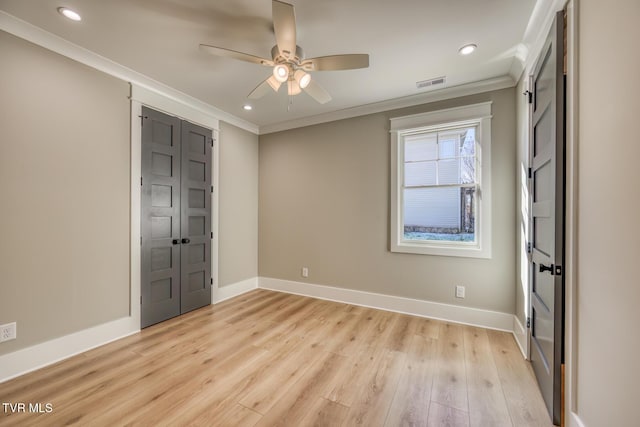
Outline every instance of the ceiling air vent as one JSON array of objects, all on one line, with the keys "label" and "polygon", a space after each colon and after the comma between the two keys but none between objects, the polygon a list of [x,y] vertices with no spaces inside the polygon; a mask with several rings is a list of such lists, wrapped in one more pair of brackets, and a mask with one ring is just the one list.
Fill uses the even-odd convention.
[{"label": "ceiling air vent", "polygon": [[433,78],[433,79],[416,82],[416,87],[419,89],[425,88],[433,86],[445,84],[446,79],[445,75],[441,77]]}]

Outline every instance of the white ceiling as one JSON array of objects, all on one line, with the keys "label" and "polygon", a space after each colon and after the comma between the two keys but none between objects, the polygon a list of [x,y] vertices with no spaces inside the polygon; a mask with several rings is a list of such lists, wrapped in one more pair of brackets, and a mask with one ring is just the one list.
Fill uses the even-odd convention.
[{"label": "white ceiling", "polygon": [[[363,105],[420,94],[429,89],[416,89],[416,81],[446,76],[446,88],[503,76],[517,78],[523,64],[517,58],[526,55],[526,45],[522,45],[537,0],[289,0],[295,7],[298,41],[308,57],[350,53],[369,53],[371,67],[361,70],[317,72],[311,74],[334,98],[322,106],[304,93],[292,98],[293,103],[288,112],[286,88],[251,103],[255,109],[247,112],[241,108],[248,101],[247,94],[271,72],[270,68],[206,54],[197,48],[201,42],[269,58],[271,47],[275,44],[271,21],[271,0],[71,0],[0,0],[0,9],[14,16],[251,123],[264,127]],[[82,22],[71,22],[57,13],[57,6],[71,7],[82,15]],[[477,52],[465,57],[458,54],[458,49],[468,43],[478,44]]]}]

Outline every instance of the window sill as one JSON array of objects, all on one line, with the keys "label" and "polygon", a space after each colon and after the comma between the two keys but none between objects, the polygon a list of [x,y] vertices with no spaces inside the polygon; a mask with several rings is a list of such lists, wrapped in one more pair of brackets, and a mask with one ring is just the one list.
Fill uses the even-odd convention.
[{"label": "window sill", "polygon": [[404,241],[399,243],[392,243],[390,251],[396,253],[403,253],[427,255],[457,257],[491,259],[491,253],[490,249],[482,248],[475,245],[470,245],[466,246],[453,244],[449,245],[445,244],[434,244],[430,242],[418,243],[420,242],[408,242]]}]

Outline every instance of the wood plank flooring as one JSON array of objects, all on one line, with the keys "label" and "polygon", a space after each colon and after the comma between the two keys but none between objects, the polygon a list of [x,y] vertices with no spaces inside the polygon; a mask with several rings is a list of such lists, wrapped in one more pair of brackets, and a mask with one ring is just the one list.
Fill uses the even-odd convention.
[{"label": "wood plank flooring", "polygon": [[[421,426],[523,426],[542,427],[551,425],[529,364],[523,359],[511,334],[264,290],[257,290],[148,328],[138,333],[0,385],[0,403],[43,404],[43,413],[15,412],[0,408],[0,426],[56,425],[107,426],[131,425],[158,426]],[[52,412],[46,413],[44,403],[52,405]]]}]

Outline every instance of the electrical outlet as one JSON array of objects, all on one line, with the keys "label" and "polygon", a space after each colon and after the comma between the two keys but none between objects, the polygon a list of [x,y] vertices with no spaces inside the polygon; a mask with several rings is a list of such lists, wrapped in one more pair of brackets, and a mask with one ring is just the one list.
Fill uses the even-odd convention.
[{"label": "electrical outlet", "polygon": [[0,325],[0,342],[16,339],[17,334],[16,331],[17,327],[15,322],[7,324],[3,325]]},{"label": "electrical outlet", "polygon": [[456,297],[459,298],[465,298],[465,287],[463,286],[456,286]]},{"label": "electrical outlet", "polygon": [[307,278],[309,274],[309,270],[308,267],[302,267],[302,269],[301,273],[302,277],[303,277]]}]

